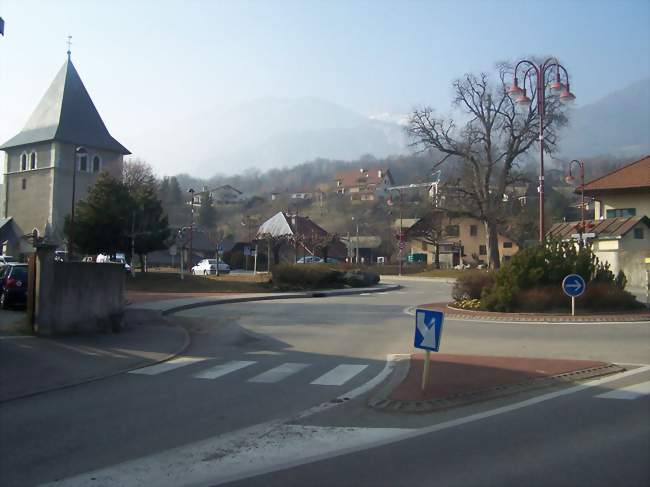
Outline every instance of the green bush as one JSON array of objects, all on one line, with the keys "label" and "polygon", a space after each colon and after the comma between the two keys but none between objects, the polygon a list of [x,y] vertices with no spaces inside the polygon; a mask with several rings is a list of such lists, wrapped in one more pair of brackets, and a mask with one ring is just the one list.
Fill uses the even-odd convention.
[{"label": "green bush", "polygon": [[484,288],[488,288],[493,285],[495,276],[493,272],[482,270],[470,270],[462,273],[456,280],[452,289],[452,296],[454,301],[458,302],[469,299],[472,300],[480,299]]},{"label": "green bush", "polygon": [[327,266],[304,264],[297,264],[293,265],[287,264],[275,266],[272,271],[272,282],[274,286],[283,289],[294,289],[296,288],[303,289],[339,288],[344,285],[343,273]]},{"label": "green bush", "polygon": [[[581,275],[588,284],[588,289],[594,283],[616,284],[624,287],[625,283],[624,275],[616,280],[607,263],[600,263],[589,245],[577,247],[573,242],[565,242],[557,240],[547,240],[545,244],[526,248],[520,251],[496,273],[494,283],[483,290],[481,297],[482,304],[486,309],[505,312],[512,311],[531,301],[535,293],[526,294],[522,292],[535,288],[554,290],[551,295],[556,296],[564,276],[574,273]],[[551,304],[556,302],[555,298],[549,298]],[[543,301],[542,290],[538,298]]]},{"label": "green bush", "polygon": [[534,288],[523,290],[516,295],[515,304],[516,309],[527,312],[562,312],[570,310],[570,298],[567,297],[559,286],[542,286]]},{"label": "green bush", "polygon": [[617,311],[621,310],[642,308],[643,304],[636,300],[635,296],[619,287],[617,283],[612,283],[594,282],[587,286],[585,293],[580,297],[576,299],[576,307],[579,309],[586,309],[600,311]]},{"label": "green bush", "polygon": [[294,265],[279,265],[273,268],[272,273],[272,282],[275,287],[282,289],[312,289],[339,288],[344,286],[357,287],[368,287],[378,283],[380,279],[379,275],[375,273],[353,270],[343,272],[338,270],[333,266],[322,264],[296,264]]}]

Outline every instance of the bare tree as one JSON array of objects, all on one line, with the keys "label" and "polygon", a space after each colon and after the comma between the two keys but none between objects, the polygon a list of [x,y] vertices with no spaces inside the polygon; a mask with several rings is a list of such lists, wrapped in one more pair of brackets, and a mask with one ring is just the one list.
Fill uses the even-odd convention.
[{"label": "bare tree", "polygon": [[[453,83],[455,94],[454,106],[468,117],[468,121],[457,124],[453,119],[436,117],[432,108],[415,109],[410,118],[407,131],[414,147],[437,151],[444,156],[436,167],[448,160],[457,165],[461,176],[452,189],[452,194],[447,196],[446,206],[453,204],[455,210],[462,214],[480,219],[486,227],[486,244],[490,267],[499,268],[498,227],[502,222],[504,196],[512,185],[523,178],[517,161],[538,141],[539,121],[535,99],[527,109],[521,110],[506,92],[506,80],[512,79],[512,67],[503,63],[498,68],[498,82],[493,87],[487,74],[467,74]],[[566,118],[557,99],[549,99],[546,104],[544,150],[549,153],[555,150],[557,138],[557,129],[566,123]]]},{"label": "bare tree", "polygon": [[124,162],[122,172],[123,182],[129,190],[131,192],[132,192],[148,184],[153,184],[155,181],[155,177],[151,165],[146,162],[139,159],[129,159]]},{"label": "bare tree", "polygon": [[408,238],[417,238],[434,247],[434,265],[436,269],[440,269],[440,245],[442,241],[447,235],[444,223],[445,212],[439,209],[431,212],[414,224],[407,232]]}]

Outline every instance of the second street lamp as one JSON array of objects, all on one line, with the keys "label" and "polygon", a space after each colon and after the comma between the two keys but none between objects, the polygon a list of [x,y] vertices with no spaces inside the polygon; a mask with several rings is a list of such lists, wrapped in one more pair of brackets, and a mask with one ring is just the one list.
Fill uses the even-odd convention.
[{"label": "second street lamp", "polygon": [[[546,106],[546,92],[548,88],[552,96],[557,96],[561,102],[566,103],[573,101],[575,97],[570,90],[568,73],[555,57],[550,57],[540,64],[525,59],[518,62],[515,67],[513,85],[507,92],[519,106],[530,106],[533,100],[527,96],[526,81],[536,104],[536,108],[539,119],[540,171],[539,180],[539,241],[543,242],[545,234],[544,227],[544,151],[545,147],[544,140],[544,122]],[[523,88],[519,86],[519,79],[517,75],[520,67],[523,71],[522,82]],[[548,77],[549,73],[554,73],[554,79],[552,83]],[[561,81],[564,74],[565,83]]]}]

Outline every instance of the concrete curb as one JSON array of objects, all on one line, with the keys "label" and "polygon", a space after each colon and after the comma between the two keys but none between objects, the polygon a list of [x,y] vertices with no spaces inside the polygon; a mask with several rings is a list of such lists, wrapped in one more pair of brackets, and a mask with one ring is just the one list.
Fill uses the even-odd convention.
[{"label": "concrete curb", "polygon": [[586,380],[598,377],[624,372],[625,368],[614,364],[610,364],[556,375],[542,378],[538,378],[519,383],[494,387],[482,390],[472,391],[429,400],[417,400],[411,401],[390,399],[390,394],[406,377],[410,368],[410,358],[402,361],[407,365],[400,365],[401,371],[395,374],[382,390],[368,401],[368,406],[378,411],[408,413],[427,413],[451,408],[538,389]]},{"label": "concrete curb", "polygon": [[161,314],[164,316],[186,310],[202,307],[226,304],[260,301],[308,298],[318,298],[334,296],[354,295],[366,293],[375,293],[393,291],[401,288],[401,285],[385,285],[381,287],[371,288],[362,288],[335,290],[313,291],[277,295],[257,296],[252,296],[240,298],[210,299],[193,303],[182,304],[161,310]]},{"label": "concrete curb", "polygon": [[457,319],[461,320],[482,322],[486,321],[493,322],[513,322],[547,324],[602,324],[624,322],[629,323],[650,322],[650,313],[641,312],[637,314],[633,313],[610,314],[594,315],[579,315],[575,316],[565,315],[558,315],[534,313],[495,313],[483,311],[473,311],[456,308],[447,304],[428,303],[412,307],[412,309],[418,308],[431,309],[445,312],[448,319]]},{"label": "concrete curb", "polygon": [[397,280],[412,281],[431,282],[435,282],[448,283],[452,284],[456,282],[455,278],[432,277],[414,276],[404,275],[400,276],[396,275],[381,275],[380,278],[382,280]]},{"label": "concrete curb", "polygon": [[[3,404],[18,400],[27,398],[42,394],[71,388],[109,378],[148,366],[155,365],[172,359],[180,355],[189,347],[191,341],[187,330],[182,326],[174,324],[166,325],[181,330],[184,336],[183,344],[175,351],[168,354],[164,357],[156,360],[146,360],[134,365],[104,374],[61,385],[41,389],[22,395],[0,400],[0,404]],[[161,317],[163,313],[158,313]]]}]

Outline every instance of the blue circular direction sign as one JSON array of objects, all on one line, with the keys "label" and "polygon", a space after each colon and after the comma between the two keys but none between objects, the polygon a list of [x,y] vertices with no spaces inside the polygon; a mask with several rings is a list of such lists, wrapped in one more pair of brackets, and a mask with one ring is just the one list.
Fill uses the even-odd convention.
[{"label": "blue circular direction sign", "polygon": [[562,282],[562,288],[565,294],[570,297],[578,297],[583,294],[586,289],[586,284],[584,279],[580,275],[576,274],[570,274],[565,277]]}]

